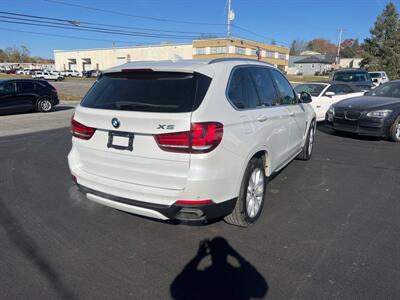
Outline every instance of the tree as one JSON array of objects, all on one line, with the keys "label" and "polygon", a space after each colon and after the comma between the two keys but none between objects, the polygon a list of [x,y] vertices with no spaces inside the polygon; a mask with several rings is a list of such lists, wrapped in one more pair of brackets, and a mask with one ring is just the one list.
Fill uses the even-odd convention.
[{"label": "tree", "polygon": [[392,2],[389,2],[382,13],[378,16],[373,28],[370,29],[371,37],[364,40],[364,58],[361,63],[361,67],[365,68],[372,71],[377,71],[384,70],[392,80],[400,77],[400,24],[399,15],[395,6]]},{"label": "tree", "polygon": [[307,48],[309,50],[315,51],[320,53],[323,54],[336,53],[337,49],[336,45],[332,43],[328,40],[321,38],[315,38],[308,43]]},{"label": "tree", "polygon": [[307,49],[307,42],[303,40],[299,39],[296,39],[292,41],[290,49],[290,55],[300,55],[300,53]]}]

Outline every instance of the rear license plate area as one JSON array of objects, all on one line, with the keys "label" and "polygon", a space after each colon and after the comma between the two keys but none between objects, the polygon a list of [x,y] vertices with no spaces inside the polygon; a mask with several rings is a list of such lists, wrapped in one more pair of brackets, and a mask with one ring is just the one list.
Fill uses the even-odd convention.
[{"label": "rear license plate area", "polygon": [[109,131],[108,136],[107,148],[113,148],[119,150],[124,150],[133,151],[133,147],[134,135],[133,133],[123,132]]}]

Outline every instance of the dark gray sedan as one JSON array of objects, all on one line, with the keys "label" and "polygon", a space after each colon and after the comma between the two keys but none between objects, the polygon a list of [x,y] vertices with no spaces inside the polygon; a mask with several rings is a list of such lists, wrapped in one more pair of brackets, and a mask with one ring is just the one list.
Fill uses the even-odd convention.
[{"label": "dark gray sedan", "polygon": [[396,142],[400,142],[400,80],[389,82],[367,93],[363,96],[348,99],[338,102],[331,106],[326,114],[325,122],[327,126],[335,130],[356,133],[362,135],[374,136],[388,138]]}]

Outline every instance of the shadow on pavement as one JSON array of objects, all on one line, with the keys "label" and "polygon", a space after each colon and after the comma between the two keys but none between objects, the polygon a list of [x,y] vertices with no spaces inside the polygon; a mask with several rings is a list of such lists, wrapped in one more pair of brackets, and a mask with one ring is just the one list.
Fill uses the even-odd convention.
[{"label": "shadow on pavement", "polygon": [[[255,268],[230,246],[226,239],[218,236],[211,240],[206,239],[200,242],[198,251],[194,258],[187,264],[179,275],[175,278],[170,287],[170,291],[172,298],[177,300],[186,299],[239,299],[243,300],[255,298],[261,298],[265,297],[268,291],[268,285],[265,279]],[[210,265],[201,268],[205,261],[208,261]]]},{"label": "shadow on pavement", "polygon": [[[0,110],[0,116],[9,116],[16,115],[35,114],[40,114],[42,113],[33,110],[25,111],[21,111],[15,110],[17,111],[10,111],[12,112],[5,111],[1,112]],[[73,109],[76,107],[69,105],[58,105],[54,107],[53,108],[50,112],[44,113],[46,114],[50,114],[54,112],[69,110]]]},{"label": "shadow on pavement", "polygon": [[50,263],[46,259],[41,252],[35,241],[28,235],[18,221],[12,214],[0,198],[0,224],[4,229],[10,241],[14,244],[16,249],[40,271],[45,278],[62,299],[68,299],[73,300],[78,298],[66,287],[60,278],[58,273],[54,270]]}]

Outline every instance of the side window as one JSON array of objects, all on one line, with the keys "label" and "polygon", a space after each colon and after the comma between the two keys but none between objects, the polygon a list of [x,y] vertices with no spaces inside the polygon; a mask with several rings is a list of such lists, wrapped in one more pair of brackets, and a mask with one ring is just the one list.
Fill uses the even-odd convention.
[{"label": "side window", "polygon": [[14,85],[14,83],[7,83],[0,86],[0,94],[4,94],[3,95],[7,94],[11,94],[11,93],[15,92]]},{"label": "side window", "polygon": [[247,70],[249,68],[239,68],[234,70],[229,83],[228,92],[228,96],[230,100],[235,107],[239,109],[248,109],[255,108],[259,103],[257,92],[253,82]]},{"label": "side window", "polygon": [[292,87],[285,77],[279,72],[275,70],[271,70],[271,75],[277,87],[280,94],[281,100],[281,104],[285,105],[296,104],[297,104],[297,100],[296,96]]},{"label": "side window", "polygon": [[17,92],[26,92],[34,90],[34,84],[31,82],[17,82]]},{"label": "side window", "polygon": [[276,105],[277,101],[277,94],[270,75],[266,68],[256,67],[248,68],[256,87],[260,101],[260,106],[271,106]]}]

